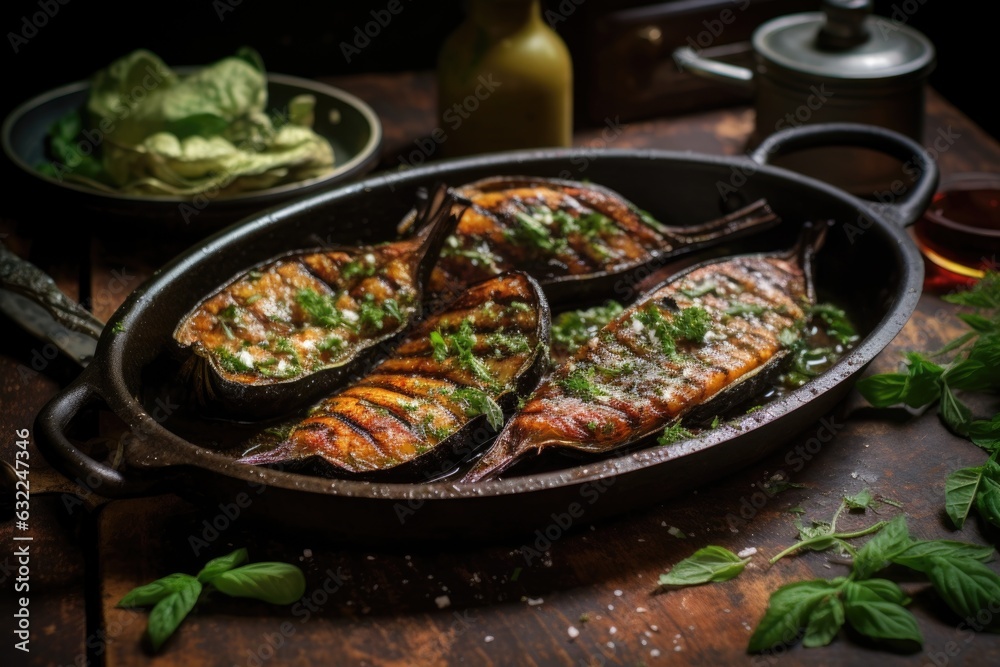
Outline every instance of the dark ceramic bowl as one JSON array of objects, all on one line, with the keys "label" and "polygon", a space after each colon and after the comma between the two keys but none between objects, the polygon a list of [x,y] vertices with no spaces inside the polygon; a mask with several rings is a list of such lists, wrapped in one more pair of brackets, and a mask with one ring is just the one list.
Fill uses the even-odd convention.
[{"label": "dark ceramic bowl", "polygon": [[80,184],[67,182],[42,174],[36,167],[50,159],[46,154],[46,138],[53,124],[68,113],[85,105],[90,82],[81,81],[49,91],[24,103],[9,114],[2,125],[2,143],[5,154],[16,166],[27,188],[18,190],[53,211],[78,211],[81,207],[94,214],[92,218],[100,226],[155,224],[165,229],[202,235],[260,210],[352,179],[370,171],[376,165],[382,138],[381,123],[373,110],[360,99],[341,90],[321,83],[280,74],[268,74],[268,109],[283,109],[294,96],[307,93],[316,97],[314,131],[330,140],[335,156],[334,170],[324,176],[257,191],[205,200],[176,196],[143,196],[108,193]]}]

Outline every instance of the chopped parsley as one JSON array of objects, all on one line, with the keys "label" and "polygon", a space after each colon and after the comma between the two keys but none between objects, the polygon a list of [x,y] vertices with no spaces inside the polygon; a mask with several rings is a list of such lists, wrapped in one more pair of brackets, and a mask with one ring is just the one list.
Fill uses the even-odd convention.
[{"label": "chopped parsley", "polygon": [[377,330],[383,330],[386,317],[394,319],[401,324],[403,320],[403,316],[399,309],[397,301],[391,298],[385,300],[380,304],[375,301],[375,297],[369,294],[365,296],[360,305],[359,320],[362,326],[367,325]]},{"label": "chopped parsley", "polygon": [[826,333],[843,345],[848,345],[857,341],[859,337],[854,327],[848,319],[845,311],[831,304],[824,303],[812,306],[809,310],[809,314],[815,317],[817,316],[824,322]]},{"label": "chopped parsley", "polygon": [[616,301],[608,300],[602,305],[583,310],[570,311],[562,313],[555,318],[551,326],[552,339],[555,344],[560,345],[571,353],[597,335],[598,331],[623,312],[623,306]]},{"label": "chopped parsley", "polygon": [[253,371],[253,364],[248,364],[239,356],[220,346],[214,350],[219,365],[225,370],[230,373],[243,373]]},{"label": "chopped parsley", "polygon": [[542,219],[551,224],[552,218],[552,211],[546,208],[532,208],[530,212],[516,211],[513,216],[517,226],[511,230],[507,230],[506,236],[511,240],[522,245],[533,246],[545,251],[556,252],[564,250],[567,244],[564,238],[553,237],[551,229]]},{"label": "chopped parsley", "polygon": [[317,345],[317,349],[323,352],[327,352],[331,351],[336,352],[340,350],[344,347],[344,340],[337,336],[329,336],[323,340]]},{"label": "chopped parsley", "polygon": [[475,417],[481,415],[486,415],[488,422],[493,429],[498,430],[503,426],[504,420],[503,412],[500,406],[491,396],[480,390],[472,387],[465,387],[454,390],[451,394],[452,398],[461,403],[468,417]]},{"label": "chopped parsley", "polygon": [[560,224],[560,232],[565,235],[574,234],[579,234],[584,237],[590,239],[600,236],[622,232],[610,218],[598,212],[591,212],[575,217],[564,211],[560,210],[554,215]]},{"label": "chopped parsley", "polygon": [[350,279],[356,277],[371,277],[376,271],[376,267],[373,260],[369,261],[369,258],[364,258],[350,261],[341,268],[341,277],[345,279]]},{"label": "chopped parsley", "polygon": [[670,445],[683,440],[693,437],[693,434],[682,426],[680,422],[678,421],[665,428],[663,432],[657,439],[658,444],[662,446]]},{"label": "chopped parsley", "polygon": [[495,356],[498,358],[505,354],[521,354],[530,351],[531,347],[527,336],[520,334],[505,334],[502,329],[487,336],[486,341],[489,346],[495,350]]},{"label": "chopped parsley", "polygon": [[711,319],[707,311],[699,307],[692,307],[681,310],[673,316],[671,320],[666,319],[658,306],[654,303],[650,303],[636,313],[636,317],[643,325],[651,330],[658,341],[664,354],[672,357],[676,355],[676,340],[685,339],[695,342],[700,342],[708,331],[711,323]]},{"label": "chopped parsley", "polygon": [[585,368],[576,368],[565,377],[557,381],[560,387],[569,394],[586,401],[593,401],[596,397],[607,394],[595,381],[596,369],[593,366]]},{"label": "chopped parsley", "polygon": [[441,253],[441,257],[461,257],[467,259],[475,266],[483,266],[488,268],[495,273],[499,273],[497,262],[500,258],[494,254],[487,242],[483,241],[472,247],[466,248],[460,247],[460,242],[458,238],[454,236],[449,236],[445,247]]},{"label": "chopped parsley", "polygon": [[218,312],[218,317],[222,322],[234,323],[240,317],[241,313],[239,308],[236,304],[232,304]]},{"label": "chopped parsley", "polygon": [[289,355],[288,362],[294,366],[301,366],[301,361],[297,352],[290,339],[284,337],[280,337],[275,340],[273,351],[276,353]]},{"label": "chopped parsley", "polygon": [[786,328],[779,332],[778,339],[781,344],[786,347],[791,347],[796,345],[800,339],[797,332],[789,328]]},{"label": "chopped parsley", "polygon": [[254,294],[246,298],[245,304],[249,306],[255,303],[263,297],[259,294]]},{"label": "chopped parsley", "polygon": [[340,312],[335,305],[335,297],[331,295],[322,295],[310,288],[304,288],[299,290],[296,296],[296,301],[314,324],[327,328],[339,327],[343,320]]},{"label": "chopped parsley", "polygon": [[490,370],[473,352],[476,341],[476,336],[473,329],[473,324],[471,318],[465,318],[457,330],[448,334],[444,334],[439,330],[432,331],[429,337],[435,360],[442,362],[450,357],[457,359],[459,366],[469,372],[479,380],[491,386],[494,382]]}]

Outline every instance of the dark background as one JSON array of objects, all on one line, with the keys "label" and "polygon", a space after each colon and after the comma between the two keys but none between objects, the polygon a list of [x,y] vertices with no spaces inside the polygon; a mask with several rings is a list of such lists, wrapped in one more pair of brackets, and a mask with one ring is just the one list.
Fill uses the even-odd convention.
[{"label": "dark background", "polygon": [[[369,46],[347,64],[338,44],[352,40],[355,27],[371,20],[370,10],[385,8],[388,0],[272,2],[245,0],[152,0],[145,2],[68,0],[64,6],[56,0],[9,0],[2,9],[4,94],[0,113],[4,114],[27,98],[61,84],[79,80],[135,48],[145,47],[160,55],[169,65],[204,64],[231,54],[239,45],[252,45],[261,52],[268,70],[308,77],[376,71],[431,69],[442,40],[462,20],[462,0],[401,0],[404,9]],[[995,137],[1000,137],[1000,119],[993,109],[991,72],[996,60],[991,48],[995,30],[991,16],[982,16],[982,4],[955,0],[880,0],[875,3],[876,13],[889,17],[895,6],[910,13],[906,24],[925,33],[938,47],[938,64],[930,83]],[[631,0],[583,0],[576,12],[556,28],[568,36],[609,9],[655,3]],[[39,2],[59,10],[15,55],[9,33],[21,33],[24,18],[40,11]],[[543,0],[543,4],[558,6],[561,0]],[[405,91],[400,91],[399,104],[406,104]],[[819,1],[804,5],[818,10]],[[578,80],[577,88],[587,84]]]}]

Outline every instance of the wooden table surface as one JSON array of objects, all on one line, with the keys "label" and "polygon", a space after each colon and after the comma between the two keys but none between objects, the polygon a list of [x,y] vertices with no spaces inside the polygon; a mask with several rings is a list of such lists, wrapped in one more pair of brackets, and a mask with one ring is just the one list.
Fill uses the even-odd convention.
[{"label": "wooden table surface", "polygon": [[[764,612],[769,593],[790,580],[841,575],[846,568],[826,553],[809,553],[766,568],[766,559],[794,541],[793,508],[802,508],[806,519],[829,519],[844,494],[866,489],[902,504],[915,536],[986,542],[980,523],[971,520],[962,532],[952,531],[944,515],[943,484],[949,470],[983,461],[981,450],[947,432],[932,412],[919,417],[869,409],[855,392],[824,419],[836,432],[832,440],[803,457],[801,448],[823,427],[819,421],[761,463],[665,504],[569,532],[553,543],[540,558],[524,555],[534,536],[484,547],[459,543],[376,549],[350,544],[323,544],[305,535],[293,541],[272,539],[267,528],[238,517],[197,556],[191,542],[220,509],[198,507],[173,496],[107,502],[56,492],[65,485],[32,446],[31,653],[12,651],[14,562],[10,515],[0,524],[2,604],[3,665],[289,665],[521,665],[800,664],[847,665],[876,660],[883,665],[979,665],[1000,663],[1000,637],[966,634],[918,580],[904,584],[925,639],[923,652],[907,656],[880,651],[842,633],[831,646],[817,650],[796,647],[772,656],[747,656],[747,639]],[[204,560],[246,545],[253,560],[282,560],[299,564],[306,573],[308,607],[274,607],[261,603],[215,599],[196,610],[158,656],[141,646],[147,613],[119,610],[113,605],[131,588],[175,571],[194,572]],[[136,231],[135,238],[87,234],[58,238],[38,231],[37,221],[21,216],[0,221],[4,243],[52,274],[68,295],[88,301],[97,316],[106,320],[131,290],[191,241]],[[65,360],[40,358],[41,345],[4,320],[0,353],[0,457],[12,461],[16,429],[31,428],[38,409],[79,371]],[[575,143],[595,147],[651,147],[730,155],[742,152],[753,123],[752,110],[739,108],[578,131]],[[386,135],[381,167],[395,168],[434,127],[432,78],[425,74],[356,76],[331,81],[369,101],[384,120]],[[937,157],[943,175],[969,171],[1000,171],[1000,145],[933,92],[928,99],[927,145],[948,128],[957,139]],[[676,562],[706,544],[758,551],[744,574],[729,582],[654,595],[656,577]],[[869,372],[893,369],[903,348],[929,349],[960,331],[952,307],[927,292],[903,333],[874,363]],[[869,524],[872,513],[845,517],[844,528]],[[769,482],[777,477],[795,485],[777,494]],[[882,518],[899,511],[882,504]],[[78,211],[51,212],[72,219]]]}]

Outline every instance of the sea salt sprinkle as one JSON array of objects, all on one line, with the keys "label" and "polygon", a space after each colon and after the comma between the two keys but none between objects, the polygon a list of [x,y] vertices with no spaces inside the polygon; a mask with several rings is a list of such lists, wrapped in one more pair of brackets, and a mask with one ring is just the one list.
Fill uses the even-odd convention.
[{"label": "sea salt sprinkle", "polygon": [[449,595],[442,595],[435,598],[435,602],[438,608],[441,609],[448,607],[451,603]]},{"label": "sea salt sprinkle", "polygon": [[738,552],[737,556],[740,558],[747,558],[757,553],[757,549],[754,547],[748,547]]},{"label": "sea salt sprinkle", "polygon": [[580,633],[578,629],[573,626],[569,626],[567,630],[570,639],[574,639],[578,637]]}]

